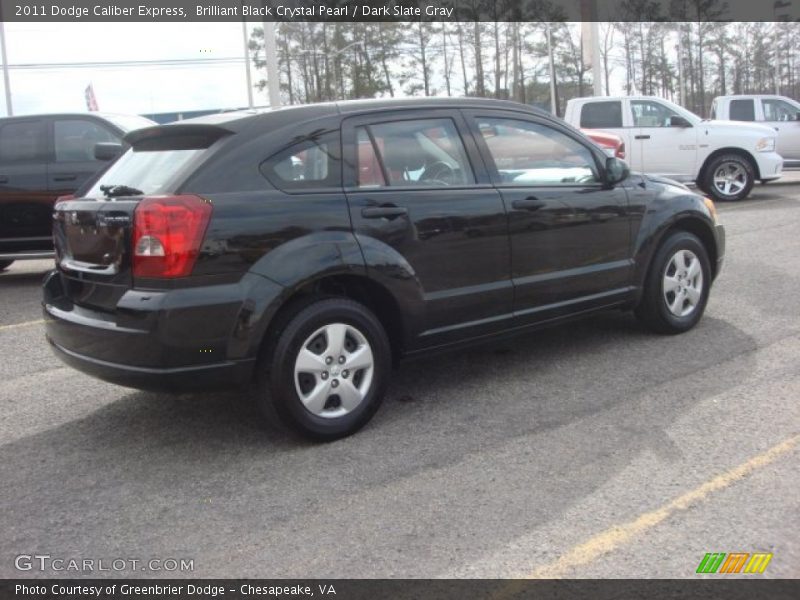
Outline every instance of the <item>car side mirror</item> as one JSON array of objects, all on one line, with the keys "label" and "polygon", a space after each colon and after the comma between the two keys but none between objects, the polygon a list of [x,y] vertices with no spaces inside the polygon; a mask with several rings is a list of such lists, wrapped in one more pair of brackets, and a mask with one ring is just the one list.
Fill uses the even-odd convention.
[{"label": "car side mirror", "polygon": [[688,128],[692,127],[691,123],[685,118],[681,116],[671,116],[669,121],[670,127]]},{"label": "car side mirror", "polygon": [[616,157],[609,157],[606,162],[606,182],[610,185],[615,185],[627,179],[630,174],[630,169],[626,162]]},{"label": "car side mirror", "polygon": [[96,160],[103,161],[109,161],[119,156],[122,152],[122,144],[110,142],[102,142],[100,143],[96,143],[94,149],[94,156]]}]

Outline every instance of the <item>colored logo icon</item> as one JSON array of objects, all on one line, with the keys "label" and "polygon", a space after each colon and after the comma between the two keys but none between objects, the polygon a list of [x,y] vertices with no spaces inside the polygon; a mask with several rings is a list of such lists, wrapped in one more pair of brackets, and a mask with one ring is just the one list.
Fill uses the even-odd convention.
[{"label": "colored logo icon", "polygon": [[707,553],[701,561],[697,568],[696,573],[711,574],[763,573],[774,555],[770,553]]}]

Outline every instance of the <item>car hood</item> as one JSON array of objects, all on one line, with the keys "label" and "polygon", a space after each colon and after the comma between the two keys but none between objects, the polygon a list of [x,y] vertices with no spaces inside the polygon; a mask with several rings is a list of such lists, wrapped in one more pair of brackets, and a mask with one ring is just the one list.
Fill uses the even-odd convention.
[{"label": "car hood", "polygon": [[639,174],[646,182],[650,182],[665,185],[676,187],[685,190],[691,190],[686,185],[675,180],[665,177],[657,175]]},{"label": "car hood", "polygon": [[776,136],[776,131],[772,128],[765,125],[736,121],[711,120],[701,122],[700,127],[704,127],[713,133],[729,134],[734,135],[746,135],[755,138],[759,138],[767,136]]}]

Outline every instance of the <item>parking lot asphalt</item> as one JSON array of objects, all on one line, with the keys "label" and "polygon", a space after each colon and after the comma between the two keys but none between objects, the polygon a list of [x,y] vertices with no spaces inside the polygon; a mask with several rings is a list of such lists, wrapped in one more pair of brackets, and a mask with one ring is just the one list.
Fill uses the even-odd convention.
[{"label": "parking lot asphalt", "polygon": [[[800,185],[758,186],[749,200],[719,207],[729,236],[726,263],[701,325],[684,336],[664,337],[644,332],[629,314],[611,313],[508,341],[400,365],[385,403],[372,423],[352,438],[318,446],[261,423],[248,396],[234,393],[169,396],[135,391],[99,382],[63,366],[51,354],[43,338],[38,288],[48,262],[16,263],[0,280],[0,577],[82,576],[311,577],[691,577],[706,552],[773,552],[773,558],[762,577],[800,577],[800,219]],[[65,572],[14,569],[15,556],[40,553],[64,559],[191,559],[195,570],[184,573],[144,570]]]}]

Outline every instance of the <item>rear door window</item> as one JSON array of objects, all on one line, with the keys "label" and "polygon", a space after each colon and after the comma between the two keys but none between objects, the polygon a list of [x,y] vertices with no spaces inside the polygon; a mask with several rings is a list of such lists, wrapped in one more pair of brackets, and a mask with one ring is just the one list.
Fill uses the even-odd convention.
[{"label": "rear door window", "polygon": [[268,159],[260,167],[261,172],[276,188],[288,191],[310,191],[335,187],[341,187],[341,164],[339,131],[315,135],[293,145]]},{"label": "rear door window", "polygon": [[82,162],[95,161],[94,148],[97,143],[110,142],[120,142],[119,138],[106,128],[94,122],[83,119],[77,119],[63,120],[59,119],[54,122],[54,149],[56,162]]},{"label": "rear door window", "polygon": [[583,105],[581,112],[580,127],[593,129],[612,128],[623,128],[621,102],[617,101],[604,101],[602,102],[590,102]]},{"label": "rear door window", "polygon": [[357,128],[358,152],[358,187],[395,186],[442,187],[475,184],[475,179],[462,141],[452,118],[396,121],[381,123]]},{"label": "rear door window", "polygon": [[5,163],[36,162],[44,162],[46,158],[46,129],[44,120],[28,120],[5,123],[0,129],[0,162]]},{"label": "rear door window", "polygon": [[754,100],[750,99],[739,99],[737,100],[731,100],[730,105],[730,120],[739,121],[755,121],[755,115]]}]

